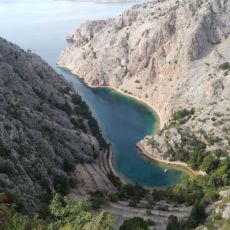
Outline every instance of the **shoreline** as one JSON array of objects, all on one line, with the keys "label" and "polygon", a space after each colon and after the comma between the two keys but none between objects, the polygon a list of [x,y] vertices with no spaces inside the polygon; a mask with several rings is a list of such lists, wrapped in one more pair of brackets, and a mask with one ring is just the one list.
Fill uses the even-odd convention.
[{"label": "shoreline", "polygon": [[112,162],[113,154],[112,148],[110,145],[108,153],[109,154],[108,159],[108,164],[111,172],[114,176],[118,177],[122,184],[124,185],[128,184],[127,181],[124,180],[117,172],[114,167]]},{"label": "shoreline", "polygon": [[[145,156],[150,160],[162,165],[171,166],[171,168],[173,168],[186,173],[193,177],[199,175],[205,175],[205,172],[201,171],[193,170],[187,163],[178,161],[171,161],[165,160],[155,157],[151,156],[146,150],[137,143],[136,146],[141,152],[144,156]],[[89,84],[84,81],[84,78],[79,78],[81,79],[91,88],[106,88],[111,89],[122,95],[126,96],[138,101],[145,106],[147,106],[150,110],[156,117],[157,124],[155,128],[152,133],[153,134],[163,128],[160,116],[158,112],[146,101],[136,96],[131,94],[131,95],[126,93],[121,90],[111,86],[93,86]],[[112,163],[112,156],[111,158],[111,165]],[[116,172],[117,171],[113,168],[114,171]],[[119,175],[117,176],[122,179]]]},{"label": "shoreline", "polygon": [[[157,124],[155,128],[155,130],[153,126],[152,135],[163,128],[162,121],[160,114],[157,110],[155,110],[151,104],[145,100],[134,95],[126,93],[119,89],[111,86],[96,86],[92,85],[85,81],[85,79],[76,73],[75,73],[71,70],[65,67],[58,64],[57,65],[65,70],[69,71],[72,74],[77,77],[81,80],[90,88],[95,88],[93,89],[102,88],[107,88],[112,90],[120,94],[135,100],[147,107],[151,112],[155,115]],[[136,143],[136,147],[140,150],[140,152],[150,160],[162,165],[169,166],[172,168],[179,170],[188,174],[188,175],[193,177],[199,175],[205,175],[205,172],[193,170],[190,166],[184,162],[174,161],[169,161],[154,157],[150,154],[148,152],[145,148],[138,143]],[[112,164],[112,158],[113,152],[111,151],[112,153],[110,154],[108,162],[111,168],[112,173],[120,179],[123,184],[124,181],[126,185],[128,183],[117,173]]]},{"label": "shoreline", "polygon": [[157,124],[155,128],[155,130],[153,130],[153,133],[160,130],[164,127],[164,122],[162,122],[163,120],[159,111],[154,108],[148,101],[135,95],[126,93],[120,89],[112,86],[99,86],[101,85],[96,86],[89,83],[82,77],[78,74],[69,69],[68,68],[57,63],[57,66],[64,69],[68,71],[75,76],[76,76],[81,80],[90,88],[97,89],[97,88],[101,89],[105,88],[110,89],[122,95],[130,98],[137,101],[138,103],[142,104],[148,108],[154,115],[156,119]]},{"label": "shoreline", "polygon": [[136,144],[137,147],[141,152],[143,154],[148,158],[153,161],[160,164],[161,165],[166,165],[172,168],[177,169],[186,173],[193,177],[196,176],[201,175],[205,175],[206,173],[202,171],[198,171],[191,168],[187,163],[180,161],[170,161],[158,158],[153,156],[139,143]]},{"label": "shoreline", "polygon": [[[90,88],[95,88],[93,89],[101,88],[101,89],[105,88],[115,91],[117,93],[122,95],[123,96],[129,97],[129,98],[134,100],[143,105],[151,111],[154,115],[156,119],[156,123],[155,130],[153,128],[152,133],[153,134],[158,131],[162,129],[163,128],[162,121],[161,117],[159,112],[154,109],[148,102],[141,98],[134,95],[130,94],[124,92],[118,88],[117,88],[110,86],[93,86],[89,84],[84,81]],[[80,78],[79,76],[80,79],[84,80],[84,78]]]}]

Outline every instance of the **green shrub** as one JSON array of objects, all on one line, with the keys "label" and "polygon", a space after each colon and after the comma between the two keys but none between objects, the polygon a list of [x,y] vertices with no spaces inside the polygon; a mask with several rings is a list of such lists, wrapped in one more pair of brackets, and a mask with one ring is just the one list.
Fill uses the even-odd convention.
[{"label": "green shrub", "polygon": [[205,204],[209,204],[214,201],[218,198],[218,194],[216,190],[217,189],[206,189],[205,192],[203,199],[203,200]]},{"label": "green shrub", "polygon": [[212,134],[208,134],[205,138],[206,138],[206,142],[207,141],[209,145],[214,145],[216,143],[221,141],[222,139],[218,137],[216,137]]},{"label": "green shrub", "polygon": [[8,157],[10,155],[10,151],[0,140],[0,156],[4,157]]},{"label": "green shrub", "polygon": [[82,101],[81,97],[77,94],[73,94],[71,100],[72,100],[72,104],[73,102],[74,104],[77,105],[80,103],[81,105]]},{"label": "green shrub", "polygon": [[145,221],[143,218],[139,217],[136,217],[132,218],[125,220],[119,229],[122,230],[148,230],[148,227],[156,224],[154,223],[156,222],[150,221]]},{"label": "green shrub", "polygon": [[70,188],[71,188],[69,178],[68,178],[65,176],[59,176],[55,178],[54,181],[54,185],[56,192],[57,192],[63,195],[67,195]]},{"label": "green shrub", "polygon": [[208,155],[204,157],[201,165],[200,168],[201,169],[204,171],[208,172],[213,169],[216,165],[217,159],[213,156],[209,154],[210,155]]},{"label": "green shrub", "polygon": [[191,110],[183,109],[177,111],[173,113],[172,117],[172,121],[173,123],[177,123],[182,124],[188,121],[188,120],[191,116],[192,115],[194,114],[195,110],[193,107]]},{"label": "green shrub", "polygon": [[189,217],[187,221],[187,226],[191,228],[194,228],[198,226],[198,224],[202,223],[205,219],[206,215],[205,212],[205,208],[202,202],[196,201],[195,204],[194,204]]},{"label": "green shrub", "polygon": [[133,204],[137,203],[144,197],[147,192],[143,187],[137,184],[136,185],[126,184],[119,190],[119,198],[122,199],[129,199],[131,200]]},{"label": "green shrub", "polygon": [[98,140],[100,144],[101,148],[105,148],[109,146],[108,145],[103,136],[97,122],[95,118],[93,118],[93,117],[89,119],[88,123],[92,132],[92,133]]},{"label": "green shrub", "polygon": [[91,204],[92,204],[92,208],[94,209],[98,209],[103,205],[106,203],[107,197],[106,199],[106,194],[104,192],[100,191],[95,191],[97,192],[89,192]]},{"label": "green shrub", "polygon": [[179,230],[180,228],[180,224],[176,216],[172,215],[171,214],[168,218],[168,222],[167,225],[166,230]]},{"label": "green shrub", "polygon": [[107,174],[107,175],[109,179],[115,187],[120,189],[122,186],[122,184],[120,178],[116,176],[112,173],[111,173]]},{"label": "green shrub", "polygon": [[67,103],[66,103],[62,106],[62,110],[65,112],[69,115],[71,115],[73,111],[72,112],[72,107]]},{"label": "green shrub", "polygon": [[168,209],[169,211],[168,206],[164,206],[160,205],[162,206],[158,206],[158,210],[164,211],[168,211]]},{"label": "green shrub", "polygon": [[69,162],[68,160],[64,159],[63,166],[63,170],[68,173],[72,172],[75,168],[75,166],[74,162]]},{"label": "green shrub", "polygon": [[6,110],[8,115],[16,119],[20,119],[22,115],[21,111],[18,105],[12,104],[8,105],[8,106]]},{"label": "green shrub", "polygon": [[39,219],[37,215],[33,217],[24,215],[20,213],[14,209],[14,205],[7,204],[3,204],[0,199],[0,229],[5,230],[36,230],[59,229],[85,229],[91,230],[95,229],[106,230],[112,230],[112,216],[101,212],[97,215],[93,215],[91,212],[91,204],[90,200],[88,196],[78,199],[63,197],[57,194],[55,194],[50,203],[50,197],[45,197],[41,198],[46,204],[45,210],[42,210],[42,215],[40,216],[44,219]]},{"label": "green shrub", "polygon": [[225,72],[224,71],[224,76],[228,76],[229,74],[229,70]]},{"label": "green shrub", "polygon": [[224,62],[226,63],[223,63],[218,67],[222,70],[226,70],[230,69],[230,63],[228,62]]}]

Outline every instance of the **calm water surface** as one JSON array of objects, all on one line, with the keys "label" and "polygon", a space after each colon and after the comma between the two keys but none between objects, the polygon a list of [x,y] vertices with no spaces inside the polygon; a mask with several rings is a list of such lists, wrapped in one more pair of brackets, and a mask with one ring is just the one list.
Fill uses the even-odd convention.
[{"label": "calm water surface", "polygon": [[0,0],[0,36],[20,45],[23,49],[29,49],[38,54],[59,72],[63,74],[66,79],[71,82],[75,88],[87,103],[98,121],[105,137],[112,145],[115,153],[113,161],[118,173],[129,181],[152,187],[165,187],[177,183],[182,177],[183,173],[170,169],[165,173],[163,168],[158,165],[147,160],[138,151],[135,146],[138,141],[155,129],[156,123],[156,119],[149,109],[138,102],[128,97],[123,96],[109,89],[90,89],[80,80],[72,75],[56,67],[55,63],[61,50],[67,45],[65,39],[66,35],[84,21],[96,19],[100,19],[117,16],[135,3],[115,3],[111,4],[107,3],[99,4],[88,2],[53,0],[41,0],[37,1],[31,0]]}]

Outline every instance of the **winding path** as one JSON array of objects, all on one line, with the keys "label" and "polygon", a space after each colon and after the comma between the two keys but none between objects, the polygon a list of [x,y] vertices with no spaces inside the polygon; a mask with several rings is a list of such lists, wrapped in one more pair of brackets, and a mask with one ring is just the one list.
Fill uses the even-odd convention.
[{"label": "winding path", "polygon": [[[115,203],[111,202],[102,208],[105,212],[113,214],[115,221],[114,226],[115,230],[118,230],[120,226],[123,222],[126,219],[134,217],[141,217],[146,220],[150,219],[156,223],[156,224],[153,229],[161,230],[165,230],[168,218],[170,215],[174,215],[178,217],[178,219],[183,219],[188,217],[190,213],[191,209],[191,207],[173,207],[173,209],[168,211],[163,211],[155,209],[148,209],[148,215],[145,208],[139,208],[129,207],[127,202],[123,202],[119,201],[121,202]],[[172,207],[171,204],[170,207]]]}]

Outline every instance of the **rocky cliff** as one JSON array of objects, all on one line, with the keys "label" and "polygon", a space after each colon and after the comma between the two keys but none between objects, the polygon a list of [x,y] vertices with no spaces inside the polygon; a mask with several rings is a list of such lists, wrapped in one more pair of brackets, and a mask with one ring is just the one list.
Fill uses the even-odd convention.
[{"label": "rocky cliff", "polygon": [[230,97],[228,72],[220,72],[219,65],[230,59],[230,41],[228,37],[230,32],[230,2],[226,0],[164,0],[147,2],[140,5],[136,5],[117,18],[97,21],[90,21],[83,24],[75,31],[66,37],[73,41],[73,45],[62,52],[58,64],[68,68],[74,73],[80,75],[91,86],[109,86],[117,88],[124,92],[138,97],[144,100],[158,112],[162,125],[167,123],[173,111],[186,107],[202,107],[214,101],[228,101]]},{"label": "rocky cliff", "polygon": [[[89,164],[95,161],[100,152],[106,149],[106,144],[95,120],[92,116],[87,106],[76,93],[71,86],[46,63],[37,55],[25,51],[1,38],[0,39],[0,151],[0,188],[3,188],[15,203],[19,204],[21,209],[24,205],[27,210],[38,210],[41,198],[46,194],[57,191],[65,194],[67,190],[74,182],[69,175],[77,163],[85,163]],[[74,179],[78,180],[78,175],[74,175]]]}]

